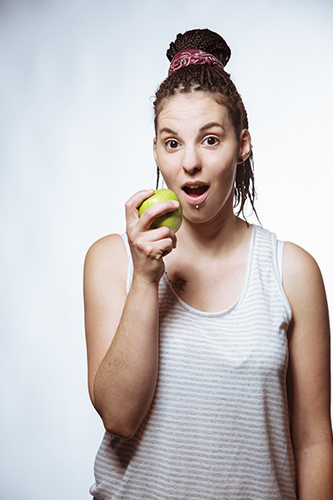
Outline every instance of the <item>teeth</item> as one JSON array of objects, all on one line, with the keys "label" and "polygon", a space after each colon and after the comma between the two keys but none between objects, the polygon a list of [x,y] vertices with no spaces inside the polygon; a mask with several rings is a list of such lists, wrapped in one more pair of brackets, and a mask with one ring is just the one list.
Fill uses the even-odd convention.
[{"label": "teeth", "polygon": [[197,188],[201,187],[201,185],[193,185],[189,186],[185,186],[188,188],[191,189],[199,189]]}]

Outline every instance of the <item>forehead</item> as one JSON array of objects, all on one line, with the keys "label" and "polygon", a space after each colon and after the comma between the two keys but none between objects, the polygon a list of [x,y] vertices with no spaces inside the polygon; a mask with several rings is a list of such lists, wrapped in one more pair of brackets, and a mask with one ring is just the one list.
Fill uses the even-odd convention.
[{"label": "forehead", "polygon": [[232,126],[227,107],[220,103],[215,95],[198,91],[187,94],[177,94],[167,99],[163,104],[157,118],[157,131],[162,128],[168,126],[172,128],[185,126],[197,127],[199,128],[210,122],[216,122],[225,128],[233,127]]}]

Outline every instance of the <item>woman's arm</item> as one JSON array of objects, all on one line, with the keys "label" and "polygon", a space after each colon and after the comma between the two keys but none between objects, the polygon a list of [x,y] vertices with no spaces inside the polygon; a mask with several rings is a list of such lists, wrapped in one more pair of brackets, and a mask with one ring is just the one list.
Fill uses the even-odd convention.
[{"label": "woman's arm", "polygon": [[105,427],[110,433],[126,438],[132,437],[147,413],[154,395],[158,370],[158,283],[164,271],[163,257],[175,247],[176,242],[174,233],[168,228],[149,230],[151,223],[158,216],[175,209],[174,202],[163,202],[148,209],[139,220],[136,208],[152,191],[146,191],[135,194],[126,205],[127,231],[132,252],[134,268],[132,285],[127,297],[126,292],[127,256],[125,248],[120,236],[112,235],[99,240],[88,251],[85,263],[84,282],[85,316],[88,362],[88,379],[90,396],[95,407],[101,416]]},{"label": "woman's arm", "polygon": [[285,243],[283,259],[283,275],[284,287],[293,311],[293,317],[289,332],[289,352],[288,391],[292,441],[295,453],[297,467],[298,495],[299,500],[333,500],[333,455],[332,432],[330,413],[330,334],[327,301],[321,273],[314,259],[306,252],[297,246],[290,243]]}]

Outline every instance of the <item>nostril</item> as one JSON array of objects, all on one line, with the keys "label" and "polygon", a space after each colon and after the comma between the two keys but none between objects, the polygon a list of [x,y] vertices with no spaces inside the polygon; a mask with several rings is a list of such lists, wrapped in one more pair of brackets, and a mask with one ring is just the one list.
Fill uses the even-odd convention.
[{"label": "nostril", "polygon": [[187,156],[183,158],[183,169],[188,172],[193,173],[197,172],[201,170],[201,164],[200,160],[197,156],[193,155],[187,155]]}]

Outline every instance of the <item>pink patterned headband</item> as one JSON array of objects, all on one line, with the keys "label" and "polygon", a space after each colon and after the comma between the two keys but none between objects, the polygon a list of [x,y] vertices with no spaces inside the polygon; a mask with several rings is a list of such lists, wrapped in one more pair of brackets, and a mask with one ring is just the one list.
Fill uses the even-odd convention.
[{"label": "pink patterned headband", "polygon": [[194,64],[202,64],[215,65],[223,69],[224,69],[224,65],[213,55],[204,51],[196,49],[189,49],[177,53],[173,58],[169,67],[168,76],[174,72],[182,67],[185,67]]}]

